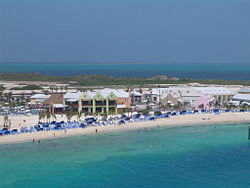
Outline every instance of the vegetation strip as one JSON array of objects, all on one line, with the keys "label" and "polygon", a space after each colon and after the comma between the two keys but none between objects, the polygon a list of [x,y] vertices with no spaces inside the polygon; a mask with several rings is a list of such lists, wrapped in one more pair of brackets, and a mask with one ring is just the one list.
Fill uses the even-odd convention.
[{"label": "vegetation strip", "polygon": [[[103,85],[101,86],[116,85],[135,85],[158,84],[182,84],[195,83],[206,84],[229,85],[242,85],[246,86],[250,85],[250,81],[238,80],[200,80],[198,79],[178,78],[163,76],[158,76],[150,78],[115,78],[111,76],[105,75],[95,75],[85,74],[74,76],[53,76],[44,74],[32,73],[2,73],[0,76],[0,80],[7,81],[30,81],[51,82],[55,82],[66,83],[71,85],[86,86],[98,86]],[[1,85],[0,88],[1,91]]]}]

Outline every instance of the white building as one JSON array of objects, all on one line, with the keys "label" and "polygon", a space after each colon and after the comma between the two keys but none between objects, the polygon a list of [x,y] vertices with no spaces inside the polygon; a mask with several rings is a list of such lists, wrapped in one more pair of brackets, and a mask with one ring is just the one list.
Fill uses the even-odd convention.
[{"label": "white building", "polygon": [[40,94],[36,94],[30,97],[30,100],[31,98],[30,104],[41,104],[50,97],[50,95]]},{"label": "white building", "polygon": [[238,93],[243,94],[250,94],[250,88],[248,87],[242,87],[244,88],[240,88],[240,91],[239,89]]},{"label": "white building", "polygon": [[194,87],[195,90],[201,93],[208,95],[212,95],[216,100],[217,101],[220,103],[225,103],[229,102],[232,98],[234,94],[233,92],[228,89],[224,87]]},{"label": "white building", "polygon": [[194,104],[200,97],[206,95],[202,93],[195,90],[194,88],[190,87],[172,87],[168,88],[154,88],[146,92],[151,97],[151,101],[158,104],[160,102],[163,104],[161,105],[165,105],[165,103],[176,105],[177,101],[178,103],[182,103],[191,107],[194,107]]},{"label": "white building", "polygon": [[64,100],[68,102],[76,102],[81,99],[79,98],[84,94],[81,92],[67,92],[64,96]]},{"label": "white building", "polygon": [[240,105],[240,103],[244,103],[250,105],[250,94],[236,94],[236,95],[232,97],[232,101],[230,103],[237,105]]},{"label": "white building", "polygon": [[63,98],[64,98],[63,103],[64,103],[63,105],[71,107],[72,110],[74,111],[78,111],[79,109],[79,105],[81,97],[84,94],[81,92],[69,92],[65,94]]}]

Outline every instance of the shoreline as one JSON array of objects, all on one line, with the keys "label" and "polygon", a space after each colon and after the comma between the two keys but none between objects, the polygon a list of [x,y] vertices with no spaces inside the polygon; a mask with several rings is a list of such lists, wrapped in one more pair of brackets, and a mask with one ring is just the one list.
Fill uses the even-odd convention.
[{"label": "shoreline", "polygon": [[[66,133],[62,130],[48,131],[49,132],[41,131],[43,132],[26,133],[15,135],[9,135],[0,137],[0,144],[10,144],[28,142],[33,142],[33,138],[36,143],[40,140],[49,140],[68,137],[86,135],[102,134],[123,131],[137,130],[141,129],[157,127],[168,127],[170,128],[175,127],[179,127],[201,125],[208,125],[230,123],[235,123],[246,122],[250,121],[250,112],[230,112],[226,113],[221,113],[220,115],[210,114],[195,114],[175,116],[168,118],[159,119],[152,121],[135,122],[127,123],[123,125],[113,125],[93,127],[82,128],[68,129]],[[96,129],[99,131],[96,133]]]}]

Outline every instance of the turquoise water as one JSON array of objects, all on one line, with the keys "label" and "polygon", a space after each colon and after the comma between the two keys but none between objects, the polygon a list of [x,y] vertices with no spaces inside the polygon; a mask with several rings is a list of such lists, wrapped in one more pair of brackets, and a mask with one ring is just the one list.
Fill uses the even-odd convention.
[{"label": "turquoise water", "polygon": [[98,74],[111,75],[115,77],[150,77],[158,75],[163,75],[174,76],[182,78],[205,79],[247,80],[250,80],[250,65],[246,63],[245,64],[233,63],[177,63],[166,63],[158,64],[160,63],[134,64],[126,64],[118,63],[120,64],[96,63],[0,63],[0,73],[5,73],[14,72],[23,73],[32,72],[43,73],[53,75],[68,75],[91,74]]},{"label": "turquoise water", "polygon": [[159,128],[151,129],[147,132],[135,131],[76,137],[47,141],[43,141],[40,143],[29,143],[6,145],[0,145],[0,188],[52,187],[146,187],[160,187],[181,188],[185,187],[210,188],[217,188],[222,187],[233,188],[250,187],[250,144],[247,139],[247,126],[243,125],[212,125],[208,126],[194,126],[174,128]]}]

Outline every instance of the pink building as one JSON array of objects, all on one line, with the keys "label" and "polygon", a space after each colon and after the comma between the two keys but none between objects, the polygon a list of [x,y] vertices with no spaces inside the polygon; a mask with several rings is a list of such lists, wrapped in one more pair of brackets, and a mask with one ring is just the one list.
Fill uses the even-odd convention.
[{"label": "pink building", "polygon": [[215,100],[215,98],[211,95],[204,95],[200,97],[195,101],[194,106],[195,106],[195,110],[212,110],[216,107],[214,106]]}]

